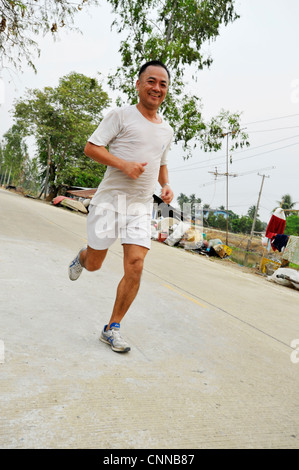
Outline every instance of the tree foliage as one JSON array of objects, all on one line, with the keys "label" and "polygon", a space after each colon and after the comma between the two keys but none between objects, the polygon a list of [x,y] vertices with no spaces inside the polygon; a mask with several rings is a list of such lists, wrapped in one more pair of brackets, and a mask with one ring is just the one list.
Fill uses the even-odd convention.
[{"label": "tree foliage", "polygon": [[[24,137],[21,129],[18,125],[14,124],[4,135],[1,147],[1,156],[0,160],[1,170],[1,174],[2,178],[5,172],[7,176],[7,181],[3,181],[3,183],[10,182],[15,185],[21,184],[23,177],[26,159],[28,158],[27,146],[24,140]],[[8,181],[9,176],[11,181]]]},{"label": "tree foliage", "polygon": [[286,218],[285,234],[299,236],[299,216],[294,214],[293,214]]},{"label": "tree foliage", "polygon": [[[253,219],[255,215],[256,209],[256,207],[257,206],[253,205],[249,207],[247,214],[251,219]],[[257,217],[259,217],[259,215],[257,212]]]},{"label": "tree foliage", "polygon": [[184,205],[190,205],[192,210],[196,204],[200,204],[201,202],[201,198],[196,197],[196,195],[195,194],[191,194],[189,197],[183,193],[179,193],[181,194],[177,197],[177,201],[182,211],[184,209]]},{"label": "tree foliage", "polygon": [[287,210],[285,213],[286,218],[293,214],[295,214],[290,211],[295,207],[296,203],[296,202],[293,201],[291,195],[289,194],[285,194],[284,196],[283,194],[281,201],[277,201],[280,207]]},{"label": "tree foliage", "polygon": [[[203,211],[203,223],[205,227],[210,227],[221,230],[226,230],[226,211],[223,205],[218,208],[220,209],[211,209],[209,204],[202,204],[202,200],[194,194],[188,196],[181,192],[177,199],[177,201],[182,211],[185,207],[190,207],[192,216],[195,216],[194,210],[199,209],[198,204],[202,205]],[[228,211],[228,227],[230,232],[237,233],[250,234],[256,207],[252,205],[248,210],[247,215],[240,216],[232,211]],[[266,227],[266,223],[262,222],[257,218],[255,225],[255,230],[258,232],[262,232]]]},{"label": "tree foliage", "polygon": [[119,33],[127,34],[121,43],[120,49],[122,64],[117,70],[115,74],[110,76],[110,83],[113,88],[121,91],[123,95],[119,97],[118,103],[122,104],[124,95],[132,103],[136,102],[135,82],[137,73],[141,64],[148,60],[158,59],[163,61],[172,73],[171,88],[163,105],[163,112],[175,131],[175,141],[182,143],[185,156],[190,157],[192,149],[198,145],[206,151],[217,150],[221,148],[225,132],[231,132],[233,144],[232,148],[248,144],[247,135],[240,130],[240,113],[231,113],[222,110],[219,115],[209,122],[204,122],[200,97],[186,91],[185,72],[193,70],[195,81],[200,70],[212,64],[212,57],[204,52],[204,47],[218,36],[222,25],[226,26],[238,18],[234,5],[234,0],[107,0],[112,5],[115,18],[113,25]]},{"label": "tree foliage", "polygon": [[[229,211],[228,223],[228,227],[229,231],[233,233],[237,233],[250,234],[252,226],[253,221],[253,217],[248,215],[244,215],[240,216],[232,211]],[[222,214],[217,213],[217,211],[210,210],[207,215],[204,211],[204,226],[210,227],[221,230],[226,230],[226,217]],[[257,232],[261,232],[266,228],[266,223],[262,222],[257,218],[255,225],[255,229]]]},{"label": "tree foliage", "polygon": [[201,1],[195,0],[107,0],[112,6],[116,17],[113,23],[118,32],[128,31],[127,36],[121,43],[120,49],[123,66],[118,71],[127,75],[128,81],[122,85],[126,93],[132,96],[133,82],[136,71],[145,59],[149,60],[158,58],[168,65],[174,75],[174,84],[177,88],[183,86],[182,79],[186,65],[196,64],[198,70],[211,65],[212,58],[202,52],[202,47],[208,40],[213,40],[218,36],[221,24],[227,25],[239,18],[234,9],[234,0],[205,0]]},{"label": "tree foliage", "polygon": [[92,187],[98,185],[106,168],[84,156],[83,151],[86,141],[102,118],[102,113],[111,101],[98,80],[73,72],[61,78],[56,88],[47,87],[42,90],[28,90],[25,98],[15,103],[14,116],[18,125],[26,135],[34,135],[39,163],[45,177],[49,150],[50,149],[49,182],[52,195],[56,194],[62,184]]},{"label": "tree foliage", "polygon": [[54,37],[61,28],[73,29],[73,23],[75,14],[82,9],[84,5],[96,4],[98,0],[76,0],[72,1],[64,0],[34,0],[30,1],[24,0],[0,0],[0,60],[3,66],[10,64],[16,68],[21,69],[23,60],[35,70],[33,59],[35,53],[39,54],[40,52],[36,37],[40,34],[51,33]]}]

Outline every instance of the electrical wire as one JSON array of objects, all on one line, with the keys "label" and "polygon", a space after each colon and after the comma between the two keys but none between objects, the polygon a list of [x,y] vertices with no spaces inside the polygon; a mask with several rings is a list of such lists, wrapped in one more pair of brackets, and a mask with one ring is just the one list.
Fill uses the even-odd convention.
[{"label": "electrical wire", "polygon": [[[286,146],[275,149],[270,150],[265,152],[259,153],[261,154],[256,154],[252,156],[247,157],[233,160],[235,161],[239,161],[242,160],[242,161],[247,159],[262,155],[286,148],[299,144],[299,142],[296,142],[296,143]],[[212,183],[210,181],[209,183],[205,183],[204,186]],[[221,178],[218,179],[221,180]]]},{"label": "electrical wire", "polygon": [[275,120],[288,118],[291,117],[299,116],[299,114],[294,114],[290,115],[282,116],[279,117],[271,118],[263,120],[255,121],[243,124],[245,125],[249,125],[259,123],[267,122]]},{"label": "electrical wire", "polygon": [[[181,171],[189,171],[210,167],[211,165],[211,161],[219,160],[220,159],[225,157],[225,155],[221,155],[223,156],[216,157],[212,159],[206,160],[201,161],[203,162],[195,162],[191,164],[193,165],[201,165],[194,167],[190,168],[189,166],[187,169],[185,165],[184,165],[173,168],[173,169],[169,168],[169,174],[170,172]],[[264,147],[268,145],[275,144],[290,139],[299,137],[299,135],[296,135],[265,144],[248,149],[240,150],[241,151],[234,153],[235,156],[241,153]],[[281,147],[264,152],[252,155],[247,157],[241,158],[234,158],[234,161],[238,161],[247,159],[262,155],[262,154],[267,153],[286,148],[290,146],[297,145],[298,143],[297,141],[296,143]],[[209,165],[200,166],[202,165],[202,163],[209,162]],[[220,163],[220,165],[224,165],[224,163]]]},{"label": "electrical wire", "polygon": [[289,129],[299,128],[299,126],[288,126],[290,127],[277,128],[269,129],[257,130],[253,130],[247,131],[250,133],[248,134],[253,133],[257,133],[266,132],[277,131]]},{"label": "electrical wire", "polygon": [[[293,115],[289,115],[272,118],[264,120],[250,122],[248,123],[243,124],[245,125],[249,125],[259,123],[267,122],[275,120],[283,119],[292,117],[299,116],[299,114],[291,114]],[[238,153],[254,150],[254,149],[273,144],[296,137],[299,137],[298,135],[297,135],[275,141],[258,146],[245,149],[243,149],[237,152]],[[287,129],[298,128],[299,126],[290,126],[292,127],[279,128],[264,130],[249,131],[249,133],[262,132],[281,130]],[[181,168],[187,168],[185,167],[187,166],[183,165],[182,166],[176,167],[172,169],[169,169],[169,171],[173,171],[178,170]],[[221,155],[223,156],[215,157],[213,160],[219,159],[225,157],[225,155]],[[194,162],[189,165],[189,166],[198,164],[200,162]],[[209,160],[205,160],[201,162],[201,164],[212,160],[210,158]]]},{"label": "electrical wire", "polygon": [[280,150],[294,146],[299,144],[299,142],[294,142],[296,143],[290,144],[285,146],[270,150],[256,154],[252,155],[247,157],[234,159],[234,161],[241,161],[258,156],[273,152],[279,150]]}]

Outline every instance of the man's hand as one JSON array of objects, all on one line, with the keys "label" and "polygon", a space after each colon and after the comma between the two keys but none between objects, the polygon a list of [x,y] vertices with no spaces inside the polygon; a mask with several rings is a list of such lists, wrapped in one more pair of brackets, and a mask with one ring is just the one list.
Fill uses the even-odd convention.
[{"label": "man's hand", "polygon": [[147,165],[146,161],[145,163],[131,162],[126,162],[122,170],[126,175],[133,179],[137,179],[145,170],[145,166]]},{"label": "man's hand", "polygon": [[85,155],[91,158],[97,162],[102,164],[116,168],[120,170],[125,174],[131,178],[136,179],[145,171],[145,167],[147,164],[147,162],[142,163],[136,162],[129,162],[121,158],[117,157],[112,154],[103,146],[98,146],[87,141],[84,151]]},{"label": "man's hand", "polygon": [[166,185],[162,188],[161,193],[161,198],[165,204],[170,204],[173,199],[174,195],[172,190],[170,186],[168,185]]}]

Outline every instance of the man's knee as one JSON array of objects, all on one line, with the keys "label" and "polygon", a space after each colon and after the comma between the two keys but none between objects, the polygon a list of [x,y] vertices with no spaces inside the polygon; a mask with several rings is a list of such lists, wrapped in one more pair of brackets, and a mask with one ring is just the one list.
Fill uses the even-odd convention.
[{"label": "man's knee", "polygon": [[83,260],[83,265],[86,270],[91,272],[96,271],[100,269],[106,256],[107,250],[104,251],[100,253],[95,250],[88,248],[86,252],[85,251],[85,256]]},{"label": "man's knee", "polygon": [[102,265],[102,262],[98,262],[94,260],[90,260],[86,259],[84,263],[84,267],[86,270],[91,272],[96,271],[100,269]]},{"label": "man's knee", "polygon": [[125,270],[127,275],[128,275],[133,279],[137,281],[140,280],[142,273],[144,264],[144,260],[142,257],[136,256],[132,258],[126,263],[126,268]]}]

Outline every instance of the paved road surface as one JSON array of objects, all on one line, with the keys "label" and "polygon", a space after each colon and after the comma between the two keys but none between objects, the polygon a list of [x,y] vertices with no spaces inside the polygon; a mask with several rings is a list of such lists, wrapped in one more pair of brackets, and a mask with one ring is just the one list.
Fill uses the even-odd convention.
[{"label": "paved road surface", "polygon": [[117,283],[122,275],[121,246],[117,243],[113,246],[101,271],[94,273],[84,272],[77,282],[68,281],[67,265],[86,241],[85,217],[47,204],[0,190],[0,343],[5,349],[0,367],[1,381],[1,415],[0,448],[185,449],[218,448],[299,448],[298,406],[299,364],[291,360],[296,354],[291,347],[291,341],[299,337],[299,292],[270,282],[259,276],[245,273],[229,265],[154,242],[146,261],[140,292],[134,304],[122,323],[122,331],[133,348],[128,355],[119,355],[98,340],[100,330],[110,315]]}]

